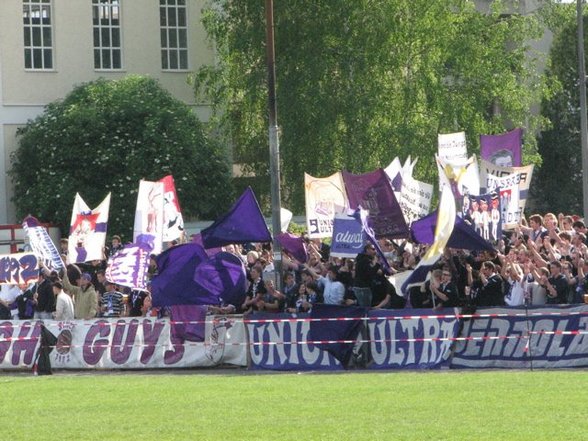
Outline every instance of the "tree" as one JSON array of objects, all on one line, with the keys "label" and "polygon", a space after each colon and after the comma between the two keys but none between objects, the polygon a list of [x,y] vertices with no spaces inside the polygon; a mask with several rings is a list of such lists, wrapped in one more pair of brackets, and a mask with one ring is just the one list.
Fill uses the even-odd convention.
[{"label": "tree", "polygon": [[[549,57],[549,62],[546,74],[548,81],[561,85],[558,93],[543,101],[541,109],[542,115],[551,121],[552,125],[541,133],[538,148],[544,164],[535,173],[533,178],[534,184],[532,188],[533,206],[537,212],[574,213],[581,214],[583,210],[582,199],[582,165],[580,133],[580,119],[577,50],[577,25],[574,5],[560,6],[554,25],[554,38]],[[588,21],[584,16],[584,40],[588,37]]]},{"label": "tree", "polygon": [[[482,13],[475,9],[474,2],[463,0],[432,1],[428,0],[291,0],[275,2],[275,18],[278,120],[281,132],[280,142],[283,198],[287,207],[298,212],[304,211],[303,173],[324,177],[342,168],[357,173],[387,166],[394,156],[405,157],[410,154],[421,158],[415,174],[417,178],[431,182],[438,181],[433,155],[437,148],[437,134],[466,130],[471,152],[479,151],[479,134],[501,133],[508,125],[526,127],[524,154],[526,161],[538,161],[534,133],[543,123],[542,117],[531,114],[531,106],[549,92],[536,68],[537,58],[529,47],[529,41],[543,33],[538,15],[507,14],[501,2],[492,2],[490,11]],[[265,34],[264,3],[257,0],[211,0],[212,5],[205,13],[205,27],[217,50],[218,65],[201,68],[193,77],[196,92],[210,97],[215,111],[215,122],[234,149],[234,160],[258,176],[257,192],[262,193],[269,187],[269,151],[267,137]]]},{"label": "tree", "polygon": [[33,215],[44,221],[53,222],[61,226],[64,232],[68,230],[75,193],[79,192],[90,207],[96,206],[108,192],[112,192],[109,225],[109,231],[131,237],[139,179],[157,180],[168,174],[173,174],[184,217],[212,218],[223,212],[232,200],[229,170],[221,148],[205,135],[201,124],[188,106],[174,98],[153,79],[137,76],[129,76],[117,81],[98,80],[77,87],[62,100],[49,104],[43,113],[20,130],[19,147],[13,156],[11,174],[15,188],[15,201],[18,216]]}]

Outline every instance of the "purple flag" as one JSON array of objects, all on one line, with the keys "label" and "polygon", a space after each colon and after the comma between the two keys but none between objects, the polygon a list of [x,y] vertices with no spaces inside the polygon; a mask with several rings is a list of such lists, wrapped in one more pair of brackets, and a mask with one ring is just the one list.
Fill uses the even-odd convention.
[{"label": "purple flag", "polygon": [[363,230],[361,222],[356,217],[348,216],[336,216],[333,225],[333,233],[331,245],[330,255],[334,257],[339,257],[354,258],[363,251],[363,247],[365,243],[366,237]]},{"label": "purple flag", "polygon": [[522,129],[518,128],[511,131],[497,135],[480,135],[480,153],[482,158],[496,165],[507,167],[520,167],[522,164],[521,154],[522,142]]},{"label": "purple flag", "polygon": [[108,266],[105,272],[106,279],[116,284],[142,290],[146,289],[145,282],[149,264],[151,248],[148,244],[141,243],[135,244],[128,244],[108,260]]},{"label": "purple flag", "polygon": [[369,211],[369,222],[374,231],[376,237],[401,238],[408,237],[409,231],[400,206],[395,196],[389,179],[383,169],[379,169],[374,172],[358,175],[343,171],[342,174],[345,185],[350,207],[352,209],[356,209],[360,206]]},{"label": "purple flag", "polygon": [[301,263],[305,263],[308,259],[308,252],[304,241],[302,237],[289,233],[281,233],[276,236],[277,241],[279,242],[283,250],[287,251],[290,254],[297,260]]},{"label": "purple flag", "polygon": [[[360,307],[353,307],[334,305],[317,304],[313,306],[310,315],[310,320],[309,339],[312,341],[321,341],[326,343],[315,343],[317,347],[327,351],[337,359],[345,366],[349,362],[355,342],[348,343],[345,341],[352,341],[356,340],[363,326],[363,320],[359,319],[366,316],[368,309]],[[347,320],[332,320],[335,318],[346,318]],[[356,318],[359,320],[349,320],[351,318]]]},{"label": "purple flag", "polygon": [[171,322],[170,327],[171,339],[183,341],[201,342],[205,340],[205,321],[208,307],[199,305],[177,305],[170,308],[170,316]]},{"label": "purple flag", "polygon": [[[475,231],[473,227],[469,225],[460,217],[456,217],[454,228],[450,236],[447,246],[451,248],[473,250],[484,250],[493,251],[494,247],[489,242],[485,240]],[[430,244],[434,243],[434,235],[437,222],[437,211],[434,212],[419,220],[414,222],[411,227],[411,233],[414,241],[418,243]]]},{"label": "purple flag", "polygon": [[216,297],[216,304],[231,304],[237,307],[244,302],[246,295],[248,284],[245,267],[241,259],[233,254],[221,251],[196,267],[193,278],[198,287],[202,290]]},{"label": "purple flag", "polygon": [[[191,235],[192,242],[201,245],[203,248],[204,246],[201,233],[199,233]],[[206,249],[206,251],[207,255],[211,257],[217,254],[222,251],[222,247],[212,247],[214,248],[210,248]]]},{"label": "purple flag", "polygon": [[172,247],[157,256],[158,274],[152,281],[152,288],[153,306],[191,305],[195,304],[204,305],[217,304],[217,297],[213,295],[201,295],[199,288],[193,280],[195,270],[198,265],[208,259],[205,251],[199,244],[187,243]]},{"label": "purple flag", "polygon": [[249,186],[241,196],[226,214],[217,220],[209,227],[201,231],[202,238],[205,248],[219,247],[224,245],[254,242],[271,242],[272,238],[252,189]]}]

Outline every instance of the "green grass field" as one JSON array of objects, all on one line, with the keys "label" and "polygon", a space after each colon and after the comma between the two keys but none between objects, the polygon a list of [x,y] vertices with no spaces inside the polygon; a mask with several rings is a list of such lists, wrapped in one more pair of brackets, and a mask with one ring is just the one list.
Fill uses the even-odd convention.
[{"label": "green grass field", "polygon": [[295,374],[258,375],[249,373],[218,375],[182,371],[174,374],[102,373],[97,375],[60,373],[49,378],[6,374],[0,377],[0,441],[34,440],[443,440],[588,440],[588,371],[554,371],[466,371],[391,373]]}]

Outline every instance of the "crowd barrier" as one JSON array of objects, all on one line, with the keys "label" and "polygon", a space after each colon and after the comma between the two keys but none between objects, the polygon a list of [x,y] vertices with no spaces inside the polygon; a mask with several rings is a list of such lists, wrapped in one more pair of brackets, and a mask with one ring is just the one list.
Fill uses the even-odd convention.
[{"label": "crowd barrier", "polygon": [[236,366],[268,370],[342,370],[350,367],[367,370],[469,368],[562,368],[588,366],[588,304],[550,307],[484,308],[467,314],[458,309],[426,310],[363,310],[359,308],[317,307],[309,314],[255,314],[247,316],[209,316],[204,321],[176,322],[166,319],[144,318],[99,319],[61,322],[55,321],[0,321],[0,370],[20,370],[32,368],[39,351],[43,326],[57,339],[49,356],[52,367],[58,369],[137,369]]}]

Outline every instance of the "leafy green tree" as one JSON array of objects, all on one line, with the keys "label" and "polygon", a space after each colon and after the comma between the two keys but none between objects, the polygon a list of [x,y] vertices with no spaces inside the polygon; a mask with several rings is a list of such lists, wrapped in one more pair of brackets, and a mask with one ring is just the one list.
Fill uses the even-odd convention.
[{"label": "leafy green tree", "polygon": [[[432,1],[428,0],[290,0],[275,2],[275,19],[278,119],[281,133],[280,140],[283,200],[291,210],[302,212],[304,199],[303,173],[325,176],[342,169],[358,173],[387,166],[395,155],[421,157],[414,176],[431,183],[438,180],[433,155],[437,150],[437,134],[465,130],[468,137],[471,152],[479,151],[479,135],[503,132],[507,125],[526,127],[524,152],[526,161],[538,162],[534,133],[543,123],[542,117],[531,114],[530,107],[550,91],[536,70],[537,58],[528,43],[542,34],[539,15],[508,15],[501,2],[492,2],[490,11],[482,13],[475,9],[474,2],[463,0]],[[256,0],[211,0],[205,15],[205,26],[217,50],[219,63],[199,69],[193,77],[196,93],[210,97],[215,111],[215,122],[234,149],[234,160],[258,176],[257,191],[262,194],[269,186],[269,153],[267,137],[267,105],[264,2]]]},{"label": "leafy green tree", "polygon": [[27,124],[20,132],[20,146],[13,156],[11,173],[15,188],[15,201],[18,216],[33,215],[46,222],[53,222],[61,226],[64,232],[68,229],[75,193],[79,192],[90,207],[96,206],[108,193],[112,192],[109,223],[109,232],[122,234],[131,240],[139,179],[157,180],[168,174],[173,174],[184,217],[212,218],[223,212],[233,200],[228,165],[221,147],[207,138],[201,124],[188,106],[173,97],[153,79],[137,76],[129,76],[117,81],[98,80],[77,87],[61,101],[50,103],[42,115]]},{"label": "leafy green tree", "polygon": [[[552,122],[551,126],[542,132],[538,146],[539,152],[543,159],[543,165],[534,173],[532,189],[533,209],[542,213],[549,212],[582,214],[582,165],[580,131],[580,119],[577,50],[577,25],[574,5],[560,6],[555,17],[554,38],[549,57],[549,62],[546,74],[549,81],[560,84],[560,91],[542,102],[541,114]],[[584,17],[585,42],[588,37],[588,20]]]}]

